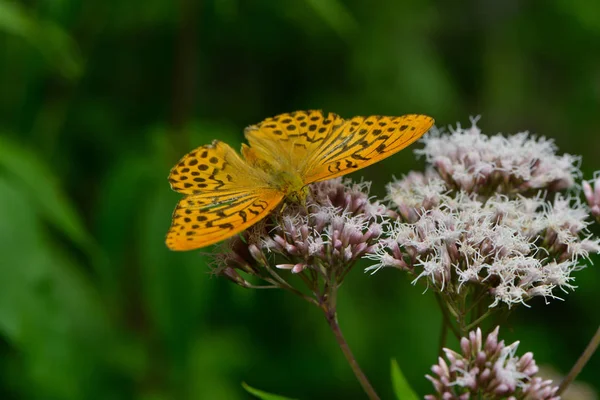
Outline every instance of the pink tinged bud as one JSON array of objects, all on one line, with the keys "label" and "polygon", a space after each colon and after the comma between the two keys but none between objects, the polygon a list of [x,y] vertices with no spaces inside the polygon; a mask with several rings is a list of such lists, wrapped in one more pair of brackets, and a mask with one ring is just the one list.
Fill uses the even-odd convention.
[{"label": "pink tinged bud", "polygon": [[292,273],[299,273],[303,271],[306,267],[306,265],[304,264],[299,264],[301,263],[294,265],[294,267],[292,269]]},{"label": "pink tinged bud", "polygon": [[464,160],[468,165],[473,165],[477,164],[481,161],[481,157],[480,156],[477,152],[473,151],[470,151],[465,155]]},{"label": "pink tinged bud", "polygon": [[238,272],[234,269],[230,267],[226,267],[222,272],[223,277],[224,276],[233,282],[241,286],[245,287],[249,287],[250,283],[248,282],[240,276]]},{"label": "pink tinged bud", "polygon": [[469,340],[467,338],[463,337],[462,339],[461,337],[460,346],[462,351],[465,356],[469,356],[471,352],[471,344]]},{"label": "pink tinged bud", "polygon": [[[438,373],[438,375],[441,376],[449,376],[450,374],[450,372],[448,366],[444,360],[442,359],[444,358],[439,357],[438,362],[439,368],[441,368],[441,373]],[[435,372],[437,373],[438,372],[434,371]]]},{"label": "pink tinged bud", "polygon": [[350,243],[355,244],[359,243],[363,241],[363,234],[359,230],[355,230],[353,229],[347,236],[348,236],[348,238],[347,242]]},{"label": "pink tinged bud", "polygon": [[308,237],[310,233],[309,228],[307,225],[302,225],[300,228],[300,233],[304,241],[305,240],[308,238]]},{"label": "pink tinged bud", "polygon": [[460,253],[458,249],[458,247],[455,242],[453,243],[447,243],[446,246],[447,253],[450,258],[450,263],[455,262],[460,259]]},{"label": "pink tinged bud", "polygon": [[298,249],[293,244],[287,243],[286,243],[285,247],[285,251],[292,255],[297,255],[298,251]]},{"label": "pink tinged bud", "polygon": [[368,232],[369,232],[371,236],[375,237],[379,237],[382,233],[382,228],[380,224],[373,224],[368,228]]},{"label": "pink tinged bud", "polygon": [[441,392],[443,390],[443,386],[441,382],[437,379],[427,374],[425,376],[426,380],[427,379],[432,383],[434,387],[437,392]]},{"label": "pink tinged bud", "polygon": [[360,256],[368,251],[369,246],[364,242],[358,244],[354,247],[353,252],[354,256],[356,257]]},{"label": "pink tinged bud", "polygon": [[499,326],[497,326],[487,337],[485,345],[485,350],[489,352],[493,352],[497,350],[498,344],[498,340]]},{"label": "pink tinged bud", "polygon": [[405,220],[409,222],[414,222],[411,218],[411,208],[404,204],[397,204],[398,208],[400,214],[404,219]]},{"label": "pink tinged bud", "polygon": [[459,400],[469,400],[470,398],[470,393],[465,393],[459,396]]},{"label": "pink tinged bud", "polygon": [[287,245],[287,244],[286,240],[282,237],[278,235],[277,235],[273,237],[273,241],[283,249],[285,249]]},{"label": "pink tinged bud", "polygon": [[262,252],[255,244],[251,244],[248,248],[249,251],[254,260],[258,262],[259,264],[263,265],[267,265],[268,262],[267,262],[266,258]]},{"label": "pink tinged bud", "polygon": [[442,395],[442,399],[445,400],[452,400],[454,399],[454,395],[452,393],[446,392]]},{"label": "pink tinged bud", "polygon": [[453,369],[460,370],[464,370],[468,368],[468,364],[466,363],[464,359],[458,359],[454,362],[453,363]]},{"label": "pink tinged bud", "polygon": [[453,169],[452,162],[449,158],[445,157],[439,157],[434,163],[435,166],[438,171],[442,177],[445,177],[452,174],[453,173]]},{"label": "pink tinged bud", "polygon": [[487,360],[487,356],[485,352],[483,351],[479,351],[477,354],[476,359],[475,361],[477,365],[484,365]]},{"label": "pink tinged bud", "polygon": [[[591,186],[587,181],[582,181],[582,186],[585,197],[587,201],[590,205],[594,204],[594,199],[595,201],[593,190]],[[600,187],[600,185],[596,185],[596,187]]]},{"label": "pink tinged bud", "polygon": [[437,365],[433,365],[431,369],[432,371],[432,372],[441,377],[442,376],[444,376],[444,370],[441,366],[436,364]]},{"label": "pink tinged bud", "polygon": [[458,360],[462,359],[462,356],[459,354],[450,349],[444,348],[443,350],[446,357],[451,364],[455,364],[457,361]]},{"label": "pink tinged bud", "polygon": [[471,352],[475,354],[481,349],[482,337],[481,331],[478,327],[477,329],[478,330],[469,332],[469,336],[470,348],[469,352],[464,354],[469,354],[470,357],[471,353]]},{"label": "pink tinged bud", "polygon": [[495,390],[496,394],[501,395],[505,394],[510,391],[511,391],[508,385],[502,383],[496,387]]},{"label": "pink tinged bud", "polygon": [[485,164],[479,168],[479,175],[481,175],[482,180],[489,178],[490,176],[494,171],[494,170],[493,166],[489,164]]},{"label": "pink tinged bud", "polygon": [[344,261],[348,262],[348,261],[352,260],[352,259],[354,255],[352,251],[352,247],[349,245],[344,248]]},{"label": "pink tinged bud", "polygon": [[[529,367],[534,359],[533,357],[533,353],[531,352],[526,352],[520,359],[518,364],[519,368],[523,370]],[[535,361],[534,364],[535,366]]]},{"label": "pink tinged bud", "polygon": [[489,368],[486,368],[480,375],[479,377],[482,382],[487,382],[491,377],[492,372],[491,371]]},{"label": "pink tinged bud", "polygon": [[363,198],[357,198],[354,204],[354,210],[357,210],[363,207],[367,204],[367,199]]}]

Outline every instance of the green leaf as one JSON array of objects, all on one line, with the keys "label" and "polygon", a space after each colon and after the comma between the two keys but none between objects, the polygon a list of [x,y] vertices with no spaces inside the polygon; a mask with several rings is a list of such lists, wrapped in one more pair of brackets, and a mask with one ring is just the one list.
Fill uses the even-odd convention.
[{"label": "green leaf", "polygon": [[30,150],[10,140],[5,136],[0,136],[0,171],[6,172],[9,178],[23,188],[24,192],[28,194],[29,199],[35,206],[36,211],[73,241],[89,252],[93,250],[94,242],[85,227],[75,208],[62,191],[56,178],[52,173],[47,165],[40,161],[40,157]]},{"label": "green leaf", "polygon": [[0,271],[0,333],[5,349],[19,357],[11,359],[2,357],[3,373],[9,370],[13,378],[30,387],[35,398],[61,399],[72,400],[90,397],[87,392],[91,376],[102,373],[106,364],[112,360],[113,338],[110,320],[102,307],[103,303],[87,276],[81,273],[84,269],[61,250],[59,245],[46,234],[45,224],[37,213],[36,206],[21,185],[0,174],[0,251],[2,255],[2,267]]},{"label": "green leaf", "polygon": [[81,75],[83,67],[83,61],[75,43],[66,31],[55,23],[49,20],[42,20],[35,17],[30,14],[25,7],[16,2],[0,0],[0,30],[23,38],[40,51],[52,65],[59,70],[64,77],[71,79],[77,78]]},{"label": "green leaf", "polygon": [[268,393],[254,388],[248,385],[244,382],[242,382],[242,386],[246,391],[262,400],[293,400],[293,399],[286,397],[278,395]]},{"label": "green leaf", "polygon": [[397,399],[402,400],[418,400],[418,396],[409,384],[403,374],[396,360],[392,358],[391,363],[391,376],[394,392]]}]

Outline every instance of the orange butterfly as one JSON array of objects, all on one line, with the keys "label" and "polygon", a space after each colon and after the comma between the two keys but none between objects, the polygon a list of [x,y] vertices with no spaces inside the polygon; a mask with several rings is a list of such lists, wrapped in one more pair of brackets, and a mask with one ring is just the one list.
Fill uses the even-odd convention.
[{"label": "orange butterfly", "polygon": [[421,137],[435,122],[430,116],[412,114],[396,117],[381,116],[357,117],[345,120],[333,113],[325,115],[320,111],[297,111],[276,116],[246,128],[245,135],[250,145],[243,144],[241,150],[243,159],[228,144],[215,140],[212,144],[199,147],[182,158],[170,173],[169,179],[172,189],[187,196],[178,203],[172,217],[172,224],[167,235],[166,244],[171,250],[189,250],[207,246],[235,235],[263,219],[285,198],[300,201],[306,196],[308,184],[341,176],[375,163],[403,149]]}]

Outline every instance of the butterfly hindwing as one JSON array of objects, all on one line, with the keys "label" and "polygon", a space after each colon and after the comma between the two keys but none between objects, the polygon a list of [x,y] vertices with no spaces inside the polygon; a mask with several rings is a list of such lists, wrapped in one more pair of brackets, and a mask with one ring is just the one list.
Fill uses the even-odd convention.
[{"label": "butterfly hindwing", "polygon": [[268,215],[270,211],[280,203],[283,197],[282,193],[272,190],[263,189],[250,192],[229,196],[225,196],[218,200],[209,204],[205,202],[206,198],[198,195],[191,195],[179,201],[172,218],[172,224],[167,234],[166,243],[171,250],[189,250],[210,245],[230,237],[255,224]]},{"label": "butterfly hindwing", "polygon": [[434,120],[430,117],[423,115],[410,114],[398,117],[377,116],[361,117],[355,117],[346,121],[337,130],[332,132],[315,152],[308,155],[307,169],[303,173],[303,179],[306,184],[333,178],[344,175],[377,162],[403,149],[421,137],[433,124]]},{"label": "butterfly hindwing", "polygon": [[169,181],[173,190],[186,194],[200,194],[216,192],[225,193],[232,191],[237,192],[246,188],[252,188],[264,186],[264,177],[261,171],[251,169],[230,146],[223,142],[215,140],[212,144],[202,146],[185,155],[171,170],[169,177]]}]

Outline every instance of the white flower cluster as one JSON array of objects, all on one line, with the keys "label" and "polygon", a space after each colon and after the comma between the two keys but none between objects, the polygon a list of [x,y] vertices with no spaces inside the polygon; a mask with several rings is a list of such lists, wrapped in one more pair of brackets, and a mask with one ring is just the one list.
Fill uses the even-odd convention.
[{"label": "white flower cluster", "polygon": [[461,189],[471,192],[480,192],[482,188],[500,193],[523,193],[541,188],[552,191],[558,191],[571,187],[575,178],[581,176],[578,166],[580,158],[566,154],[560,156],[556,155],[556,147],[552,140],[541,137],[537,138],[524,132],[505,137],[501,135],[484,136],[476,125],[476,119],[472,119],[472,126],[468,129],[462,129],[459,124],[448,136],[434,127],[422,140],[424,148],[415,152],[425,156],[427,162],[431,164],[452,189]]},{"label": "white flower cluster", "polygon": [[[486,286],[494,298],[493,307],[501,302],[510,305],[523,302],[534,296],[555,297],[553,290],[558,287],[564,291],[573,289],[571,273],[581,268],[580,259],[600,250],[600,241],[595,238],[580,237],[586,226],[586,209],[574,199],[558,196],[552,204],[540,198],[526,198],[521,196],[511,199],[504,195],[496,195],[484,202],[477,200],[476,195],[462,191],[455,194],[448,194],[441,181],[434,179],[427,183],[411,190],[403,182],[398,185],[407,188],[394,199],[401,209],[406,204],[415,204],[420,200],[434,206],[424,208],[415,223],[403,223],[398,221],[388,226],[375,252],[366,257],[378,262],[367,270],[375,270],[390,266],[408,270],[416,276],[414,283],[422,278],[427,278],[430,284],[439,290],[460,291],[462,286],[470,282]],[[407,200],[408,193],[414,193],[414,197]]]},{"label": "white flower cluster", "polygon": [[584,267],[581,259],[600,251],[600,240],[586,234],[587,209],[576,198],[552,191],[572,187],[580,171],[576,166],[577,158],[567,155],[557,157],[553,143],[543,138],[536,140],[523,133],[508,137],[482,135],[474,122],[469,130],[458,128],[448,135],[433,134],[424,139],[425,149],[421,151],[432,165],[426,173],[412,172],[402,179],[388,185],[388,199],[398,218],[396,222],[386,226],[381,240],[375,251],[366,257],[377,262],[367,270],[376,271],[383,267],[394,267],[408,271],[415,276],[414,283],[424,278],[438,291],[457,295],[466,284],[474,284],[485,288],[493,298],[490,307],[505,303],[510,307],[536,296],[554,298],[557,287],[564,292],[574,289],[572,272]]}]

